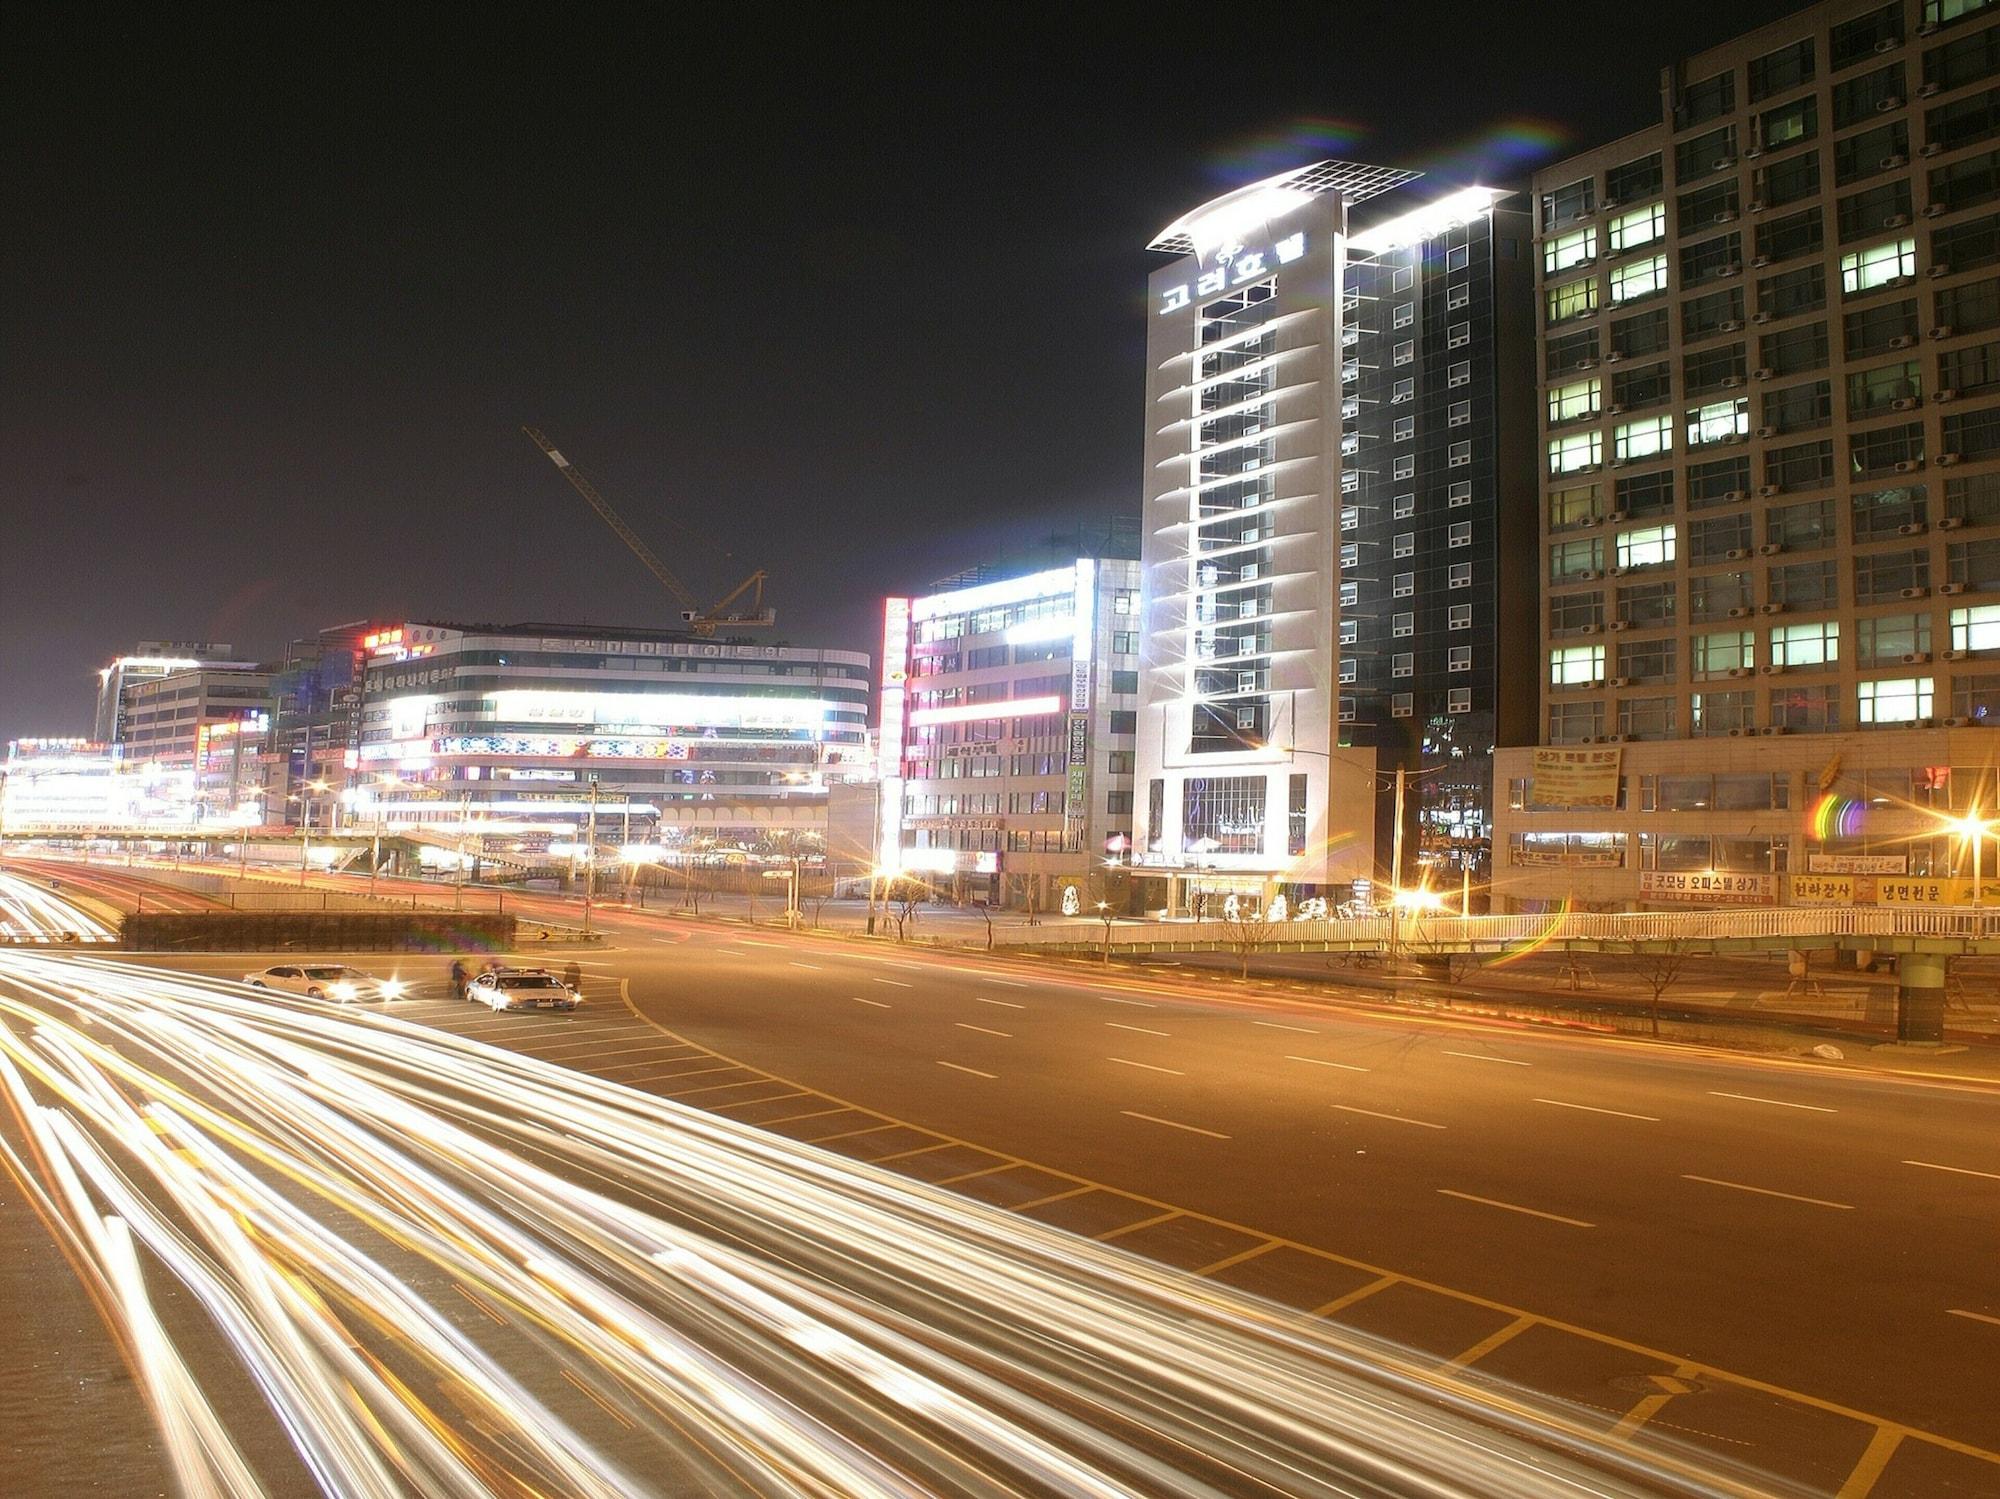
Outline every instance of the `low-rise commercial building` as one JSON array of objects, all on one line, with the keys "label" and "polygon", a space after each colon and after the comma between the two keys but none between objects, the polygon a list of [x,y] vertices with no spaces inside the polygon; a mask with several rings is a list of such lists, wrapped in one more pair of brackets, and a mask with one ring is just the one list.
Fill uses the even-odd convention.
[{"label": "low-rise commercial building", "polygon": [[879,751],[883,824],[880,863],[885,869],[916,872],[948,888],[956,897],[1041,910],[1073,908],[1124,895],[1107,872],[1124,867],[1131,840],[1138,680],[1139,565],[1134,558],[1088,557],[1057,567],[1012,576],[975,573],[925,596],[887,600]]}]

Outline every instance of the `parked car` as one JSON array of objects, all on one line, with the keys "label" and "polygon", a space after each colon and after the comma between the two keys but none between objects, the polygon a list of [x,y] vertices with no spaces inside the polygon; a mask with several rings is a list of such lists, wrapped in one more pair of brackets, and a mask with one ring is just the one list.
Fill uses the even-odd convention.
[{"label": "parked car", "polygon": [[351,966],[335,964],[310,964],[306,965],[277,965],[245,975],[244,982],[253,987],[276,990],[339,1002],[391,1001],[404,996],[406,985],[394,978],[385,979]]},{"label": "parked car", "polygon": [[467,999],[487,1005],[496,1011],[534,1008],[572,1010],[581,1002],[577,993],[546,970],[505,968],[479,975],[468,987]]}]

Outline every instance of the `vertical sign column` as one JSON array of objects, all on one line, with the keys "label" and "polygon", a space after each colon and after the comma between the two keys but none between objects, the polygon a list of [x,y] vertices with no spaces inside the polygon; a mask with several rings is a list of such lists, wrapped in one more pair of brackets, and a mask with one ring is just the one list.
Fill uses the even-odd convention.
[{"label": "vertical sign column", "polygon": [[1091,678],[1095,626],[1096,564],[1093,559],[1079,559],[1075,566],[1071,687],[1069,697],[1065,839],[1066,851],[1083,850],[1088,829]]}]

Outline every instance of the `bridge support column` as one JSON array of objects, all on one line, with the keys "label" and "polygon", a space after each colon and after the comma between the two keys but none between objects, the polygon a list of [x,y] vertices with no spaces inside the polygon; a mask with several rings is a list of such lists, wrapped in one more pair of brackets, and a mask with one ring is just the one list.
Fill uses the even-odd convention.
[{"label": "bridge support column", "polygon": [[1935,1044],[1943,1042],[1945,990],[1949,959],[1944,954],[1904,953],[1897,960],[1898,995],[1897,1016],[1897,1038],[1900,1042]]}]

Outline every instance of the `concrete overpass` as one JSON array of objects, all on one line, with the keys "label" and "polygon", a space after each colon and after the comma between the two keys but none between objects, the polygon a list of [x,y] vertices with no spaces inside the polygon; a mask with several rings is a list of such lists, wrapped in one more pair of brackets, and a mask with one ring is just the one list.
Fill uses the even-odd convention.
[{"label": "concrete overpass", "polygon": [[1899,987],[1898,1030],[1901,1039],[1918,1042],[1941,1041],[1949,965],[1954,956],[2000,956],[2000,908],[1811,906],[1720,911],[1459,916],[1422,913],[1315,921],[1114,921],[1092,930],[1079,925],[995,928],[994,943],[1012,950],[1083,956],[1139,956],[1213,952],[1244,956],[1272,953],[1368,953],[1403,958],[1421,967],[1464,955],[1487,960],[1530,951],[1570,951],[1633,956],[1834,950],[1862,951],[1895,957]]}]

